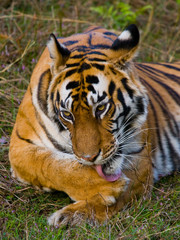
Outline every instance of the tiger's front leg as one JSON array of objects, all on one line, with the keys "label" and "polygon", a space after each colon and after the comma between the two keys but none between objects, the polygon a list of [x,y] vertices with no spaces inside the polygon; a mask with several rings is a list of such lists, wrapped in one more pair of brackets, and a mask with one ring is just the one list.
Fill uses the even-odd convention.
[{"label": "tiger's front leg", "polygon": [[[145,162],[143,158],[143,161],[140,160],[134,169],[135,170],[124,171],[128,177],[129,181],[125,185],[124,190],[120,191],[117,199],[113,202],[113,198],[109,197],[109,203],[107,197],[106,199],[99,193],[95,195],[91,198],[87,200],[81,200],[67,206],[51,215],[48,220],[48,224],[56,226],[57,225],[76,225],[81,223],[85,219],[89,222],[97,223],[102,223],[110,218],[121,210],[125,205],[138,197],[142,196],[144,197],[149,195],[151,191],[153,178],[152,177],[152,171],[151,164],[148,159]],[[113,183],[122,187],[123,179],[120,180]]]},{"label": "tiger's front leg", "polygon": [[10,156],[11,166],[14,172],[14,174],[17,178],[40,188],[48,188],[66,192],[76,203],[67,206],[53,214],[49,219],[49,223],[55,225],[61,223],[61,218],[64,219],[64,223],[70,223],[75,224],[79,218],[86,219],[95,219],[98,221],[105,221],[110,213],[107,212],[107,207],[115,204],[119,196],[125,189],[128,182],[126,178],[122,178],[118,181],[114,182],[108,182],[99,176],[93,167],[83,166],[74,159],[60,159],[45,148],[41,148],[20,139],[16,137],[15,130],[14,130],[10,147]]}]

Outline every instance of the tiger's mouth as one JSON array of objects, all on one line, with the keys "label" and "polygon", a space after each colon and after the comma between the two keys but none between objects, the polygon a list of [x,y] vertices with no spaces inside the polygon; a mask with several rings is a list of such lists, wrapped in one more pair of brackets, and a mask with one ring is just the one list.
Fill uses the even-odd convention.
[{"label": "tiger's mouth", "polygon": [[123,159],[115,157],[116,154],[118,149],[117,146],[115,147],[109,149],[109,150],[104,157],[102,163],[98,162],[94,162],[97,164],[95,165],[94,166],[95,170],[97,171],[98,175],[104,179],[109,182],[113,182],[118,180],[122,175],[122,163]]},{"label": "tiger's mouth", "polygon": [[102,164],[104,165],[95,165],[94,167],[98,174],[98,175],[104,179],[109,182],[113,182],[116,181],[121,177],[122,173],[120,168],[118,168],[113,172],[115,173],[106,173],[106,164]]},{"label": "tiger's mouth", "polygon": [[115,157],[115,152],[116,154],[117,149],[112,149],[106,154],[105,159],[100,153],[97,158],[94,162],[84,160],[84,159],[76,157],[79,162],[80,163],[87,166],[90,166],[95,169],[99,176],[106,180],[106,181],[111,182],[117,181],[122,175],[122,164],[123,160],[121,156],[120,158]]},{"label": "tiger's mouth", "polygon": [[118,180],[122,175],[122,165],[123,159],[118,159],[113,156],[113,153],[107,160],[107,161],[101,164],[96,163],[96,165],[94,165],[94,167],[98,174],[100,176],[104,179],[109,182],[113,182]]}]

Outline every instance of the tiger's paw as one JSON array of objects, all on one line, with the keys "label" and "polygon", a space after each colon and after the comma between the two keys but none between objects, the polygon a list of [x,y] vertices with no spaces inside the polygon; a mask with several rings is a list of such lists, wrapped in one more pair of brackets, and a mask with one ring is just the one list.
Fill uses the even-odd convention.
[{"label": "tiger's paw", "polygon": [[83,200],[79,199],[78,201],[76,198],[76,202],[65,207],[52,214],[48,219],[49,225],[56,226],[62,226],[64,225],[69,226],[78,225],[85,221],[89,223],[97,225],[97,224],[105,222],[110,217],[113,215],[113,209],[116,204],[119,197],[126,189],[129,183],[129,179],[125,176],[123,176],[123,179],[112,183],[108,182],[103,186],[102,185],[100,191],[94,191],[95,196],[89,194],[89,198],[84,198]]},{"label": "tiger's paw", "polygon": [[87,222],[92,224],[96,224],[104,222],[108,217],[108,210],[107,206],[99,205],[95,205],[85,201],[79,201],[65,207],[62,209],[57,211],[51,215],[48,219],[48,224],[52,226],[59,226],[57,227],[64,226],[70,226],[79,225],[83,222]]},{"label": "tiger's paw", "polygon": [[84,214],[77,211],[75,212],[71,211],[67,209],[64,208],[58,211],[57,211],[51,215],[48,219],[48,224],[52,226],[68,226],[79,225],[83,220],[84,222],[85,218]]}]

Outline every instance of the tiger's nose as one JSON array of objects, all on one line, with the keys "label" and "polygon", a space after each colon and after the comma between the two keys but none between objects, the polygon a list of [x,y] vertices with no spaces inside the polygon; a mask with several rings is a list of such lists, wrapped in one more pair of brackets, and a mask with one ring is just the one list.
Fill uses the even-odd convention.
[{"label": "tiger's nose", "polygon": [[100,153],[96,154],[95,154],[91,156],[92,155],[88,155],[82,156],[80,157],[86,161],[93,162],[97,159],[97,158],[99,154]]}]

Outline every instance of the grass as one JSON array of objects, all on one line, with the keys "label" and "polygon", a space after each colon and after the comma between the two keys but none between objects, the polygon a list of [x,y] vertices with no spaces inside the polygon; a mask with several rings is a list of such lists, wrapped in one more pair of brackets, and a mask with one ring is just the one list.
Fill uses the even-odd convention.
[{"label": "grass", "polygon": [[[23,185],[10,177],[10,167],[8,159],[8,149],[11,131],[14,123],[19,105],[28,85],[31,74],[34,67],[46,44],[49,35],[52,31],[59,36],[67,36],[74,33],[82,31],[91,24],[104,26],[112,30],[108,22],[95,12],[90,11],[90,7],[108,4],[103,1],[90,0],[64,1],[43,1],[17,0],[14,2],[6,0],[1,2],[1,7],[0,22],[1,26],[0,39],[0,239],[104,239],[180,239],[180,225],[179,188],[180,182],[178,174],[164,178],[154,186],[151,199],[141,199],[133,203],[131,207],[127,207],[111,220],[107,225],[94,227],[90,225],[85,224],[78,227],[57,229],[48,226],[46,219],[53,212],[70,203],[68,196],[61,192],[47,193],[43,194],[32,187]],[[133,11],[150,4],[153,10],[148,10],[137,17],[136,22],[142,33],[143,42],[142,43],[138,61],[155,62],[165,61],[170,62],[180,59],[180,49],[179,45],[180,39],[180,6],[176,0],[156,0],[152,1],[148,0],[131,0],[131,6]],[[121,29],[114,29],[117,33]],[[110,2],[115,5],[116,1]],[[123,1],[127,3],[130,1]]]}]

